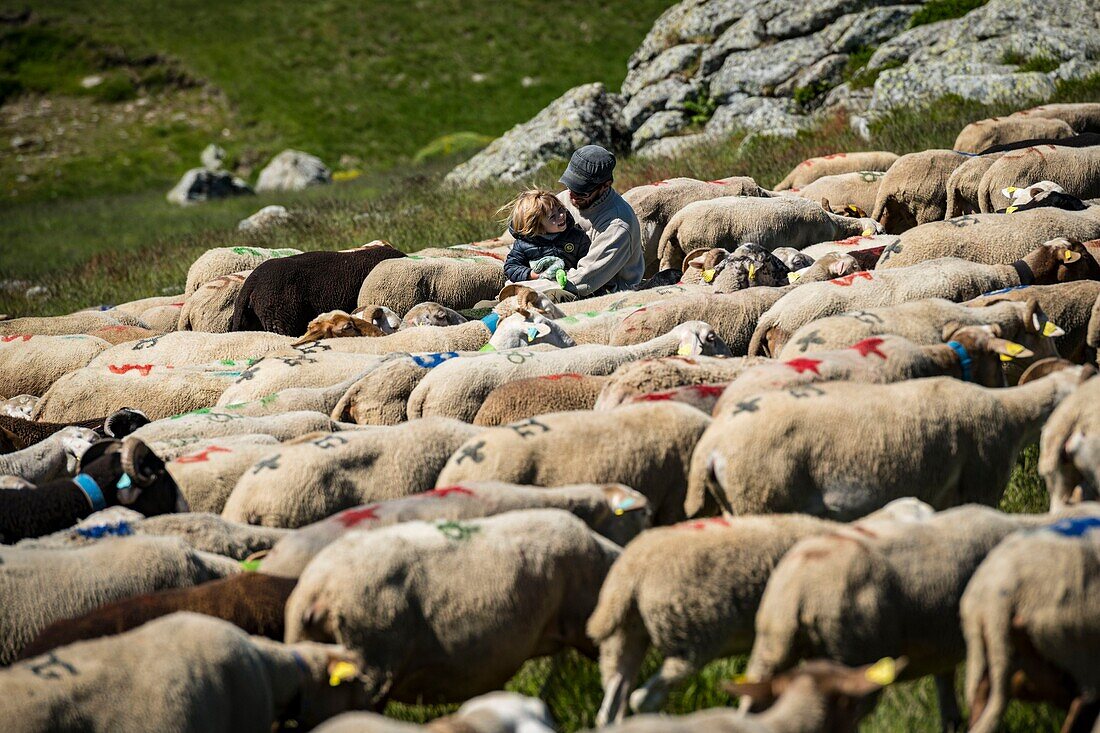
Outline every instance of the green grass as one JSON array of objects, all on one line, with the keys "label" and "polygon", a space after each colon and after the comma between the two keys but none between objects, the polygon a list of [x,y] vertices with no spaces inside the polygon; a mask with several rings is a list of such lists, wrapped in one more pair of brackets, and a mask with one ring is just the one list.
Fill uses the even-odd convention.
[{"label": "green grass", "polygon": [[909,27],[912,28],[944,20],[958,18],[986,4],[989,0],[931,0],[911,16]]},{"label": "green grass", "polygon": [[[233,155],[264,162],[286,146],[310,151],[334,167],[344,155],[358,160],[356,167],[380,170],[407,160],[436,138],[463,130],[494,137],[537,113],[547,103],[575,85],[600,79],[615,90],[626,74],[626,60],[671,0],[641,0],[612,4],[565,0],[551,5],[533,0],[493,3],[458,0],[322,0],[306,3],[289,0],[196,1],[182,4],[135,0],[119,3],[91,3],[86,0],[42,0],[34,4],[35,21],[5,29],[0,40],[0,89],[6,97],[24,90],[98,101],[105,126],[136,136],[140,122],[105,124],[117,102],[141,94],[160,104],[187,110],[195,105],[177,103],[173,84],[155,86],[152,79],[184,76],[205,82],[210,113],[190,119],[195,136],[167,138],[170,156],[158,166],[115,166],[109,156],[89,154],[89,162],[63,168],[60,178],[72,184],[15,186],[17,201],[139,191],[169,186],[190,166],[207,142],[218,141]],[[139,159],[151,141],[141,138],[113,149]],[[109,74],[101,85],[85,91],[78,84],[84,76],[105,71]],[[22,1],[0,0],[0,12],[18,9]],[[0,181],[12,171],[3,166]],[[102,140],[94,149],[107,151]]]},{"label": "green grass", "polygon": [[1057,59],[1041,54],[1030,56],[1019,52],[1007,51],[1002,55],[1001,63],[1017,66],[1020,72],[1031,72],[1048,73],[1057,70],[1062,62]]}]

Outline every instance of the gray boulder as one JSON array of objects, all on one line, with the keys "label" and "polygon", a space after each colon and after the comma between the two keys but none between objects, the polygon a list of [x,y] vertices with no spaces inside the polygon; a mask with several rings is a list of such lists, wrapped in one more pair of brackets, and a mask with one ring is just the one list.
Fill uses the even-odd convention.
[{"label": "gray boulder", "polygon": [[261,229],[282,224],[290,220],[290,215],[285,207],[278,205],[270,205],[262,208],[247,218],[240,221],[238,225],[238,230],[243,231],[248,231]]},{"label": "gray boulder", "polygon": [[448,184],[459,186],[472,186],[488,181],[516,181],[531,176],[553,159],[567,159],[575,149],[587,144],[597,144],[617,152],[624,152],[628,137],[622,123],[622,97],[609,93],[601,82],[575,87],[552,102],[530,121],[514,127],[472,158],[452,170],[444,179]]},{"label": "gray boulder", "polygon": [[225,171],[211,170],[204,168],[195,168],[186,172],[178,183],[166,196],[168,202],[183,206],[194,204],[209,200],[227,198],[233,196],[254,194],[254,192],[245,181]]},{"label": "gray boulder", "polygon": [[260,173],[256,187],[256,191],[298,191],[310,186],[331,183],[331,172],[319,158],[305,152],[289,149],[277,154]]}]

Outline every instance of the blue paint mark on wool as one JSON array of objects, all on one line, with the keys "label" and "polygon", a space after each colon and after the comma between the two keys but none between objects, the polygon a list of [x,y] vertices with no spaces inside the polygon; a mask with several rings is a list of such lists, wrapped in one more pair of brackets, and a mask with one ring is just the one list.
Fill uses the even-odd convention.
[{"label": "blue paint mark on wool", "polygon": [[99,539],[105,536],[128,536],[133,534],[132,528],[129,522],[123,520],[113,524],[105,524],[84,528],[77,528],[76,533],[80,536],[87,539]]},{"label": "blue paint mark on wool", "polygon": [[433,368],[441,364],[445,361],[458,356],[458,352],[454,351],[442,352],[417,355],[410,355],[416,365],[425,368]]},{"label": "blue paint mark on wool", "polygon": [[1032,286],[1024,285],[1018,285],[1004,288],[997,290],[982,293],[981,297],[996,295],[1002,294],[1017,290],[1025,289]]},{"label": "blue paint mark on wool", "polygon": [[1089,531],[1095,529],[1100,529],[1100,517],[1083,517],[1077,518],[1062,520],[1046,528],[1048,530],[1069,537],[1080,537]]}]

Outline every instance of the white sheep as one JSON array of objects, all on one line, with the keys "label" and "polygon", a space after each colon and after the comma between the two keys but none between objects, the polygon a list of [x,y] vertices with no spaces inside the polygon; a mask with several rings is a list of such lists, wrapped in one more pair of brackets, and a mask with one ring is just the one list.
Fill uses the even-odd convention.
[{"label": "white sheep", "polygon": [[1095,501],[1100,499],[1100,403],[1097,399],[1100,394],[1100,378],[1091,378],[1053,412],[1042,431],[1038,469],[1044,480],[1050,495],[1052,511],[1076,501]]},{"label": "white sheep", "polygon": [[455,309],[471,308],[480,301],[493,299],[506,283],[502,262],[489,257],[458,258],[409,256],[379,263],[364,280],[356,305],[378,304],[388,307],[399,315],[404,315],[416,304],[431,301]]},{"label": "white sheep", "polygon": [[969,158],[953,150],[926,150],[905,155],[898,159],[883,178],[874,207],[872,218],[881,224],[884,231],[890,234],[899,234],[917,225],[932,221],[942,221],[946,208],[946,184],[952,172]]},{"label": "white sheep", "polygon": [[783,191],[793,188],[803,188],[821,177],[865,170],[870,171],[887,171],[899,157],[894,153],[882,151],[839,153],[807,159],[798,164],[773,190]]},{"label": "white sheep", "polygon": [[109,364],[133,363],[182,366],[206,364],[218,360],[245,361],[284,351],[290,347],[294,339],[276,334],[258,332],[220,333],[216,334],[179,331],[137,341],[118,344],[110,347],[91,360],[88,366],[105,366]]},{"label": "white sheep", "polygon": [[287,440],[320,430],[330,431],[339,430],[340,426],[324,414],[304,411],[257,417],[243,416],[232,410],[224,409],[204,408],[199,410],[152,422],[134,431],[133,435],[147,445],[157,456],[166,461],[189,452],[201,441],[228,436],[259,434],[268,435],[280,441]]},{"label": "white sheep", "polygon": [[188,296],[179,311],[176,328],[172,330],[223,334],[229,332],[235,301],[252,270],[241,271],[225,274],[203,283]]},{"label": "white sheep", "polygon": [[187,275],[184,296],[190,296],[203,284],[225,275],[253,269],[257,265],[268,259],[300,254],[301,250],[289,248],[275,249],[268,249],[253,247],[228,247],[209,249],[191,264]]},{"label": "white sheep", "polygon": [[47,438],[20,451],[0,455],[0,476],[17,476],[35,485],[61,477],[75,475],[79,459],[91,444],[100,438],[95,431],[83,427],[71,426],[64,428]]},{"label": "white sheep", "polygon": [[1043,139],[1059,139],[1073,136],[1077,133],[1068,123],[1060,119],[1019,114],[1007,117],[995,117],[981,120],[968,124],[958,135],[953,145],[954,150],[965,153],[978,154],[992,147],[1021,141]]},{"label": "white sheep", "polygon": [[978,203],[982,213],[996,212],[1010,205],[1012,201],[1002,192],[1009,187],[1023,188],[1040,181],[1052,181],[1062,187],[1067,194],[1083,199],[1090,199],[1100,196],[1100,146],[1074,148],[1051,145],[1044,145],[1007,152],[991,165],[982,178],[978,190]]},{"label": "white sheep", "polygon": [[10,336],[0,337],[0,376],[6,393],[14,395],[25,394],[40,396],[62,375],[85,366],[111,345],[103,339],[88,335],[34,336],[29,334],[22,336]]},{"label": "white sheep", "polygon": [[597,410],[606,410],[627,402],[639,396],[686,386],[711,385],[728,383],[752,365],[767,363],[772,360],[760,357],[723,358],[697,356],[691,357],[671,356],[628,363],[616,369],[603,385],[593,408]]}]

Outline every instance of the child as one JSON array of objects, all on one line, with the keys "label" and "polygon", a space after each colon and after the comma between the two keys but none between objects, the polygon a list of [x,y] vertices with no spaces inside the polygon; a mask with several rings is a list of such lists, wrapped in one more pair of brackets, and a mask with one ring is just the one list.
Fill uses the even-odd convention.
[{"label": "child", "polygon": [[508,231],[516,239],[504,263],[505,276],[512,282],[520,283],[541,278],[561,281],[559,274],[576,267],[580,259],[589,251],[590,239],[574,221],[571,215],[551,192],[535,189],[521,193],[510,203],[501,208],[501,212],[511,210]]}]

